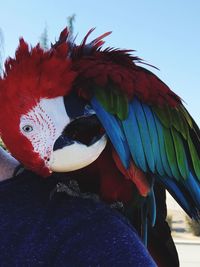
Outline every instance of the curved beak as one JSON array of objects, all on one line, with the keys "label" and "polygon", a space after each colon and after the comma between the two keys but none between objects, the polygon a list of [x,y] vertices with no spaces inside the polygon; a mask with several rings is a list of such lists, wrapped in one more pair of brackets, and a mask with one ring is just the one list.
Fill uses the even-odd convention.
[{"label": "curved beak", "polygon": [[105,148],[107,142],[107,138],[103,130],[99,121],[95,114],[90,116],[84,117],[84,116],[76,119],[66,126],[62,134],[56,141],[53,148],[53,152],[49,162],[49,166],[51,171],[58,172],[68,172],[80,169],[87,166],[96,160]]}]

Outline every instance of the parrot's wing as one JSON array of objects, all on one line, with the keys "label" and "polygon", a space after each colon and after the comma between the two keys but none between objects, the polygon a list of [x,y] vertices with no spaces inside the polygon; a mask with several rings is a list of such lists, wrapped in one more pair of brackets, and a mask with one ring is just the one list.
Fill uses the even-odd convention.
[{"label": "parrot's wing", "polygon": [[[152,182],[155,179],[162,183],[187,213],[193,218],[199,218],[200,204],[200,130],[182,104],[181,99],[164,84],[158,77],[148,70],[135,63],[144,63],[141,59],[130,54],[131,50],[122,50],[107,48],[102,51],[101,48],[102,42],[98,43],[104,35],[87,45],[86,44],[86,38],[80,46],[74,48],[72,55],[73,63],[73,68],[79,74],[75,84],[80,96],[89,99],[94,110],[105,129],[108,136],[114,148],[113,157],[117,166],[126,177],[131,179],[136,185],[139,192],[142,196],[151,196],[152,203],[154,202],[151,188]],[[146,178],[150,179],[148,184]]]},{"label": "parrot's wing", "polygon": [[108,88],[96,88],[94,91],[94,96],[91,101],[92,106],[105,129],[125,169],[129,169],[132,161],[140,170],[153,176],[162,183],[187,213],[191,218],[198,218],[200,207],[200,131],[186,110],[180,102],[175,108],[168,105],[162,106],[150,105],[143,103],[135,96],[131,101],[119,90],[111,86]]}]

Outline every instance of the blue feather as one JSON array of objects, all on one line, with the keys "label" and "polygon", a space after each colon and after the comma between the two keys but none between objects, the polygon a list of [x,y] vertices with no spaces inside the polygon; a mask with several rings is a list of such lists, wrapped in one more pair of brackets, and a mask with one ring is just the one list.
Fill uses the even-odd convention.
[{"label": "blue feather", "polygon": [[164,136],[161,123],[159,121],[155,115],[154,114],[154,118],[156,125],[156,127],[158,135],[159,144],[161,157],[163,166],[166,173],[169,177],[172,177],[173,176],[170,168],[166,153],[165,149]]},{"label": "blue feather", "polygon": [[155,171],[155,164],[153,152],[152,148],[152,144],[151,140],[147,123],[141,104],[136,97],[134,99],[130,105],[132,106],[136,117],[136,119],[140,133],[141,138],[144,152],[146,157],[147,161],[150,171],[154,173]]},{"label": "blue feather", "polygon": [[200,210],[200,185],[192,174],[191,172],[190,172],[188,177],[182,181],[189,192],[190,192],[191,196],[193,199],[196,205]]},{"label": "blue feather", "polygon": [[151,110],[147,105],[143,104],[142,105],[148,126],[149,131],[152,144],[152,148],[155,161],[157,172],[158,170],[159,175],[164,175],[165,173],[162,162],[159,145],[158,136],[155,123],[154,117]]},{"label": "blue feather", "polygon": [[187,214],[191,217],[196,217],[196,212],[195,207],[191,206],[191,205],[187,198],[181,190],[180,185],[177,185],[177,181],[172,179],[172,178],[164,176],[163,177],[157,176],[155,177],[162,183],[173,197],[179,204]]},{"label": "blue feather", "polygon": [[101,122],[106,131],[106,132],[110,139],[122,162],[125,168],[128,169],[130,164],[130,152],[126,139],[118,121],[115,116],[114,116],[106,111],[101,105],[95,97],[93,97],[91,101],[92,106],[95,111],[97,116]]},{"label": "blue feather", "polygon": [[127,119],[126,118],[123,122],[122,120],[122,124],[127,141],[131,152],[131,154],[136,165],[140,168],[145,172],[147,172],[147,165],[145,157],[143,148],[140,134],[134,111],[132,105],[129,105],[129,113]]},{"label": "blue feather", "polygon": [[152,227],[155,225],[156,217],[156,204],[154,192],[153,187],[152,187],[150,191],[147,199],[149,207],[150,222]]}]

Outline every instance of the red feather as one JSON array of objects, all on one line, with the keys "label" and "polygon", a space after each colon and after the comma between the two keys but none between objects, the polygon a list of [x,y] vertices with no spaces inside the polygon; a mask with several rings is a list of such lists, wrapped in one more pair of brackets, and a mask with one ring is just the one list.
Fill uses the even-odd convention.
[{"label": "red feather", "polygon": [[112,155],[117,167],[124,176],[126,178],[131,180],[136,186],[141,196],[146,197],[150,191],[150,184],[149,184],[147,179],[147,175],[139,169],[137,167],[131,160],[130,164],[129,169],[125,169],[119,157],[115,151],[116,150],[113,150]]},{"label": "red feather", "polygon": [[[9,102],[9,114],[12,114],[12,107],[14,107],[15,112],[18,112],[18,115],[25,114],[29,109],[35,105],[35,101],[41,98],[52,98],[65,95],[72,89],[72,83],[77,73],[71,70],[71,61],[67,58],[68,52],[68,47],[67,43],[63,43],[56,49],[52,49],[48,51],[44,51],[39,45],[29,50],[28,46],[23,39],[20,39],[20,44],[16,52],[15,59],[8,58],[5,64],[5,73],[1,83],[0,98],[1,109],[6,110]],[[16,102],[19,106],[19,110],[16,110]],[[5,120],[4,116],[1,116],[0,121]],[[25,96],[29,98],[27,102]]]},{"label": "red feather", "polygon": [[122,201],[126,203],[130,201],[132,198],[132,192],[133,192],[132,188],[133,186],[132,181],[128,180],[129,179],[124,179],[124,175],[116,168],[116,165],[112,157],[111,147],[108,144],[106,148],[93,165],[92,167],[95,169],[97,174],[100,178],[100,192],[101,198],[108,202],[118,201]]},{"label": "red feather", "polygon": [[94,87],[94,85],[106,86],[111,81],[131,99],[136,96],[143,102],[150,104],[163,105],[167,104],[173,107],[177,106],[180,102],[180,98],[175,93],[170,90],[170,88],[151,72],[135,64],[138,62],[142,64],[143,63],[140,58],[130,55],[131,50],[120,50],[108,48],[102,51],[100,46],[96,47],[95,44],[101,42],[99,41],[110,33],[105,34],[96,39],[88,45],[86,43],[88,36],[93,30],[93,29],[88,32],[81,45],[74,48],[71,55],[73,64],[73,68],[78,74],[77,78],[75,83],[77,87],[87,91]]}]

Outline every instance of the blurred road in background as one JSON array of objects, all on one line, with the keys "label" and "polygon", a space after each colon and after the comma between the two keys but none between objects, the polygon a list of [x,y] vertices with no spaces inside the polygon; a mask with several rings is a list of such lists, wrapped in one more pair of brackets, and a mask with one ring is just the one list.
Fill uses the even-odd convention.
[{"label": "blurred road in background", "polygon": [[179,256],[180,263],[180,267],[200,267],[200,242],[198,241],[194,242],[196,241],[180,240],[176,240],[175,238],[175,242],[176,246]]},{"label": "blurred road in background", "polygon": [[193,234],[189,228],[188,223],[188,218],[186,214],[169,194],[167,194],[168,217],[170,217],[172,234],[178,253],[179,257],[180,265],[180,267],[200,267],[200,237]]}]

